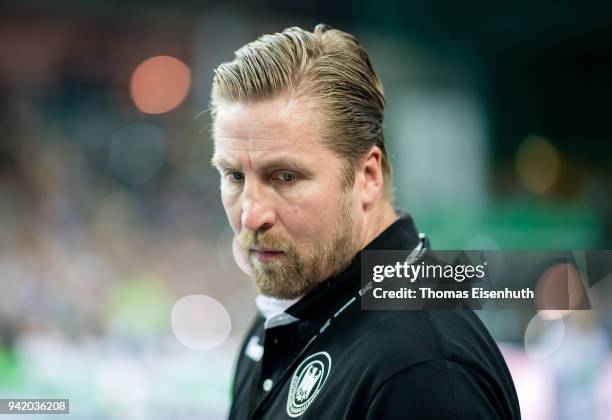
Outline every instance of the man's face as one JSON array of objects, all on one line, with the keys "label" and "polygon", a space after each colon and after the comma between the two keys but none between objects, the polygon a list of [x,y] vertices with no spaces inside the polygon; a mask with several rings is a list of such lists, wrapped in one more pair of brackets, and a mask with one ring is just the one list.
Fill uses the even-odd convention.
[{"label": "man's face", "polygon": [[251,275],[259,292],[277,298],[294,298],[302,295],[321,281],[345,268],[356,251],[354,214],[357,209],[353,188],[342,188],[340,175],[343,162],[333,152],[322,145],[315,128],[318,114],[307,101],[289,101],[278,99],[258,103],[221,105],[218,109],[214,129],[215,151],[213,162],[221,174],[221,194],[224,207],[230,223],[236,234],[240,256],[246,260]]}]

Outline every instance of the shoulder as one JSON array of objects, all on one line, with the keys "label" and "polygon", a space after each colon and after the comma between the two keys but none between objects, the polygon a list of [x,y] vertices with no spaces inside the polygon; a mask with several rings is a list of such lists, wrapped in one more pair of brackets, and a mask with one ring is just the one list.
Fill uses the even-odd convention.
[{"label": "shoulder", "polygon": [[399,372],[426,362],[447,361],[454,366],[464,366],[466,371],[486,377],[493,381],[497,378],[509,379],[509,373],[499,349],[483,324],[474,312],[469,310],[443,311],[423,311],[363,311],[347,320],[338,340],[343,343],[342,352],[354,367],[359,367],[374,382],[381,383]]},{"label": "shoulder", "polygon": [[497,348],[485,327],[477,316],[470,310],[446,311],[436,311],[422,310],[420,311],[361,311],[360,315],[350,321],[353,326],[345,333],[353,338],[354,351],[358,353],[365,352],[375,360],[396,361],[399,368],[429,360],[446,359],[460,362],[462,358],[483,352],[487,353]]},{"label": "shoulder", "polygon": [[[362,378],[369,388],[368,410],[374,418],[393,418],[392,409],[408,404],[415,418],[495,418],[501,413],[516,413],[518,405],[511,377],[499,349],[476,314],[469,310],[443,311],[364,311],[359,321],[353,320],[354,327],[345,339],[347,359],[361,370]],[[401,412],[406,413],[405,407]]]},{"label": "shoulder", "polygon": [[384,418],[388,420],[405,418],[406,413],[410,413],[410,419],[471,419],[519,418],[518,408],[508,403],[509,399],[503,391],[490,386],[481,374],[459,363],[446,360],[429,360],[397,371],[377,387],[367,404],[366,420]]}]

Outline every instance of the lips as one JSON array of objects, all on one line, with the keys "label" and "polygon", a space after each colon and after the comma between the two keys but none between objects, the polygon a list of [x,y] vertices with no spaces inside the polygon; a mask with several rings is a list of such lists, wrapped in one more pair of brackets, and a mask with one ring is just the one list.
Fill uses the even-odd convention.
[{"label": "lips", "polygon": [[260,252],[283,252],[279,250],[271,248],[263,247],[251,247],[250,249],[251,251]]},{"label": "lips", "polygon": [[262,248],[250,248],[250,253],[260,261],[265,262],[271,261],[280,257],[284,254],[282,251],[270,248],[266,248],[260,247]]}]

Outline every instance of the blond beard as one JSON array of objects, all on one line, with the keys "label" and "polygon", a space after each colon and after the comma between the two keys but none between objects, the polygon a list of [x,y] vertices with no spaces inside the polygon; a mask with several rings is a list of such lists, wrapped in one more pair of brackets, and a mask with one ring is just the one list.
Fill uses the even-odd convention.
[{"label": "blond beard", "polygon": [[262,263],[247,258],[252,278],[259,293],[282,299],[291,299],[304,295],[327,277],[337,274],[346,268],[355,254],[353,236],[353,229],[354,219],[351,209],[350,196],[348,192],[343,192],[341,207],[333,232],[311,248],[300,253],[293,243],[276,232],[268,231],[241,231],[238,239],[239,245],[244,255],[249,255],[249,249],[253,247],[261,247],[270,248],[282,251],[284,255],[277,260]]}]

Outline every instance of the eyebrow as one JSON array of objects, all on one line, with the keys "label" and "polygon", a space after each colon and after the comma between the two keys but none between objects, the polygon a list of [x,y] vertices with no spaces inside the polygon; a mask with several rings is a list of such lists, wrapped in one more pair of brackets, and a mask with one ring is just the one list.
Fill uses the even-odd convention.
[{"label": "eyebrow", "polygon": [[[286,168],[295,170],[307,174],[311,172],[303,163],[291,157],[287,156],[269,160],[262,165],[263,170]],[[218,168],[229,169],[236,169],[240,167],[240,165],[223,157],[214,156],[211,160],[212,165]]]},{"label": "eyebrow", "polygon": [[218,168],[232,168],[240,166],[238,165],[237,165],[230,161],[222,157],[219,157],[215,155],[212,156],[211,163],[212,165]]}]

